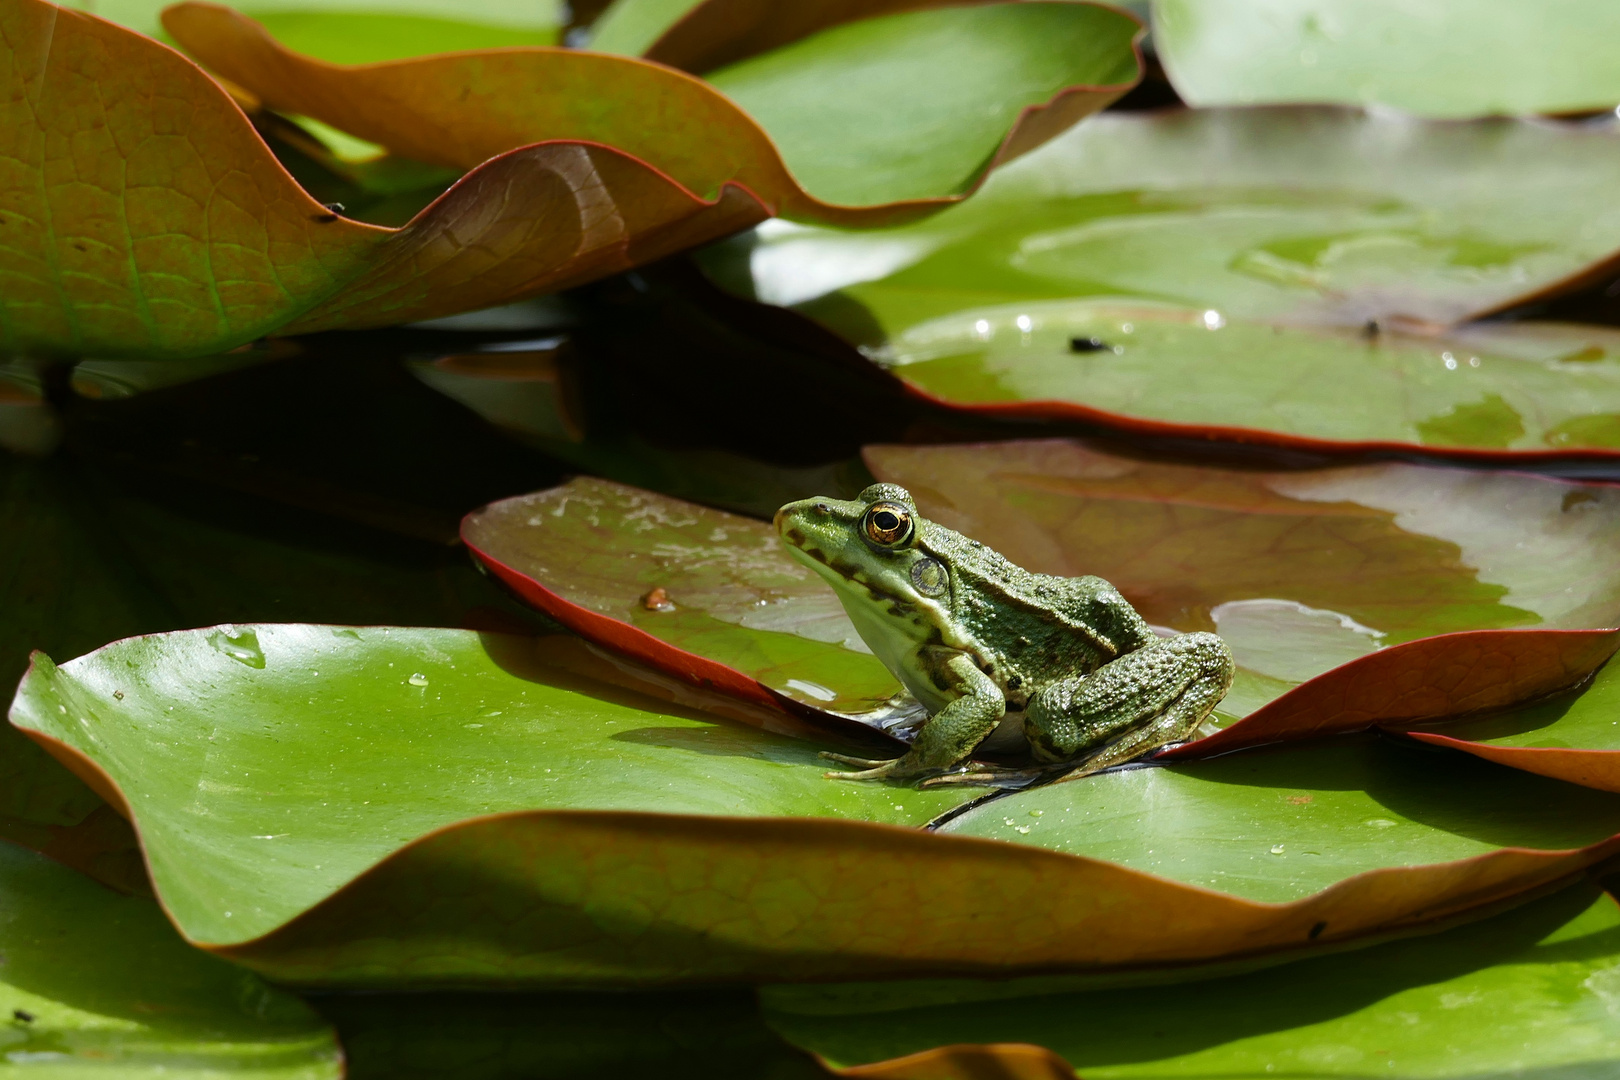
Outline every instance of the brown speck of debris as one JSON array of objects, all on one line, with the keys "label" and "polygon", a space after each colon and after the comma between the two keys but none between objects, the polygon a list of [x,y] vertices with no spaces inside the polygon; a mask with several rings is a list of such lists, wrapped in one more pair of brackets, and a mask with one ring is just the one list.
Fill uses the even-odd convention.
[{"label": "brown speck of debris", "polygon": [[123,700],[124,696],[125,696],[122,690],[115,690],[113,693],[114,698],[117,700]]},{"label": "brown speck of debris", "polygon": [[1313,796],[1307,795],[1300,795],[1298,796],[1291,796],[1287,797],[1287,802],[1296,805],[1303,805],[1313,802]]},{"label": "brown speck of debris", "polygon": [[641,603],[646,610],[660,612],[673,612],[677,607],[670,599],[664,587],[656,587],[641,597]]}]

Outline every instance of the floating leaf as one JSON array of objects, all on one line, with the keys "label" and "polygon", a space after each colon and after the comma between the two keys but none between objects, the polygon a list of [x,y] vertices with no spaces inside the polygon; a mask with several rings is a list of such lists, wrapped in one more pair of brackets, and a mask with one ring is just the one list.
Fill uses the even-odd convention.
[{"label": "floating leaf", "polygon": [[1395,646],[1347,663],[1306,682],[1218,732],[1167,752],[1168,758],[1204,757],[1258,744],[1361,730],[1374,725],[1390,730],[1504,709],[1576,687],[1591,677],[1620,648],[1620,630],[1561,631],[1553,630],[1486,631],[1436,636]]},{"label": "floating leaf", "polygon": [[1606,666],[1582,692],[1479,717],[1447,723],[1443,728],[1424,730],[1407,729],[1406,733],[1421,741],[1458,750],[1519,769],[1609,791],[1620,791],[1620,666]]},{"label": "floating leaf", "polygon": [[135,835],[129,825],[79,779],[20,733],[8,727],[0,731],[0,838],[33,849],[124,893],[150,895],[151,891]]},{"label": "floating leaf", "polygon": [[[812,745],[715,723],[549,666],[534,641],[457,631],[257,625],[182,632],[120,642],[58,668],[40,655],[17,698],[11,720],[86,774],[132,815],[164,906],[191,941],[286,982],[342,986],[589,985],[1028,971],[1181,962],[1304,948],[1458,916],[1561,879],[1620,850],[1620,798],[1459,757],[1437,756],[1504,807],[1535,808],[1523,821],[1503,814],[1483,834],[1418,804],[1388,811],[1409,822],[1410,846],[1338,864],[1352,876],[1285,904],[1259,903],[1114,864],[1034,848],[1062,815],[1018,845],[909,830],[972,794],[826,781]],[[1292,748],[1177,769],[1265,768],[1300,775],[1322,752]],[[1277,801],[1267,787],[1232,785],[1225,834]],[[1395,775],[1418,749],[1394,747],[1398,762],[1345,760],[1351,769]],[[1114,805],[1119,818],[1149,830],[1174,829],[1164,816]],[[996,926],[994,956],[963,927]],[[1408,866],[1407,849],[1452,860]],[[1342,819],[1350,799],[1333,800],[1340,828],[1367,829]]]},{"label": "floating leaf", "polygon": [[990,415],[1090,422],[1150,435],[1221,439],[1331,451],[1412,448],[1447,456],[1499,458],[1503,452],[1583,454],[1620,452],[1620,333],[1597,327],[1553,324],[1485,324],[1436,335],[1230,320],[1216,311],[1137,302],[1075,300],[977,308],[912,326],[872,353],[913,391],[947,406]]},{"label": "floating leaf", "polygon": [[[732,185],[705,201],[635,159],[601,146],[554,143],[514,150],[472,172],[401,230],[350,222],[313,200],[286,174],[220,86],[171,50],[119,27],[36,0],[19,0],[0,15],[0,56],[12,114],[0,127],[0,156],[12,164],[0,179],[7,198],[0,219],[11,238],[0,254],[0,344],[14,352],[154,358],[220,352],[273,330],[386,324],[490,306],[610,273],[706,239],[718,221],[726,232],[765,216],[755,201]],[[185,135],[173,134],[171,107],[185,111]],[[86,134],[67,142],[56,133],[72,130]],[[80,155],[98,171],[82,172]]]},{"label": "floating leaf", "polygon": [[[1141,28],[1122,12],[1084,3],[1013,3],[906,13],[839,27],[711,77],[714,85],[654,64],[611,55],[565,50],[518,50],[431,57],[357,68],[336,67],[285,50],[247,18],[213,4],[189,2],[167,9],[164,26],[205,64],[277,109],[311,117],[415,160],[469,168],[497,154],[544,140],[583,140],[610,145],[662,172],[683,190],[713,199],[731,184],[776,213],[847,225],[869,225],[918,215],[960,200],[995,166],[1034,147],[1122,94],[1138,76],[1133,41]],[[758,221],[717,216],[707,234],[687,241],[711,240]],[[655,102],[659,123],[646,121]]]},{"label": "floating leaf", "polygon": [[267,986],[252,975],[185,946],[150,899],[115,895],[79,874],[0,841],[0,999],[6,1011],[0,1047],[13,1071],[51,1077],[92,1075],[261,1078],[265,1080],[334,1080],[343,1075],[342,1058],[331,1030],[298,998]]},{"label": "floating leaf", "polygon": [[[1172,880],[1262,902],[1290,903],[1369,870],[1456,863],[1502,848],[1571,849],[1591,844],[1620,829],[1620,798],[1371,735],[1234,754],[1158,768],[1136,768],[1018,792],[969,810],[941,827],[941,832],[1023,844],[1104,860]],[[1316,936],[1335,930],[1331,920]]]},{"label": "floating leaf", "polygon": [[462,539],[485,566],[518,595],[581,635],[640,661],[770,708],[781,708],[777,695],[816,708],[844,714],[873,713],[902,688],[856,633],[836,595],[817,576],[789,557],[769,524],[606,481],[582,478],[554,489],[498,502],[473,513],[463,522]]},{"label": "floating leaf", "polygon": [[775,223],[703,255],[712,277],[734,291],[798,309],[828,326],[923,397],[994,414],[1085,420],[1138,431],[1341,448],[1395,445],[1456,453],[1609,450],[1620,444],[1620,350],[1608,330],[1558,326],[1443,328],[1455,320],[1612,277],[1607,258],[1620,244],[1620,215],[1568,193],[1567,175],[1604,172],[1620,163],[1620,137],[1609,131],[1505,121],[1444,124],[1318,108],[1105,114],[1003,171],[969,203],[918,224],[858,234]]},{"label": "floating leaf", "polygon": [[[1044,1046],[1089,1080],[1184,1076],[1387,1076],[1410,1080],[1463,1080],[1488,1075],[1603,1076],[1620,1063],[1620,1041],[1613,1019],[1620,965],[1620,911],[1612,899],[1586,883],[1469,927],[1248,974],[1156,986],[1151,977],[1065,993],[1059,980],[946,985],[892,984],[841,988],[783,987],[763,990],[767,1020],[790,1040],[841,1066],[875,1063],[854,1075],[887,1076],[882,1064],[950,1044],[1014,1042]],[[1056,1077],[1057,1072],[999,1073],[986,1066],[978,1075]],[[1013,1001],[981,999],[1039,994]]]},{"label": "floating leaf", "polygon": [[1485,3],[1444,0],[1426,5],[1420,19],[1392,4],[1370,4],[1348,0],[1259,0],[1155,0],[1154,42],[1172,83],[1183,100],[1198,107],[1283,102],[1383,105],[1420,116],[1455,117],[1610,110],[1620,101],[1620,77],[1608,59],[1620,38],[1620,19],[1612,5],[1591,1],[1561,6],[1555,19],[1513,0]]},{"label": "floating leaf", "polygon": [[[1406,683],[1434,679],[1430,692],[1439,696],[1466,670],[1499,687],[1508,673],[1492,670],[1499,658],[1459,631],[1519,627],[1569,629],[1620,624],[1620,578],[1609,555],[1620,532],[1620,500],[1608,485],[1583,485],[1522,475],[1390,463],[1281,473],[1147,462],[1105,454],[1073,441],[1045,440],[957,446],[867,448],[866,459],[876,477],[908,487],[924,516],[981,540],[1027,569],[1064,576],[1096,574],[1113,582],[1150,622],[1179,631],[1214,630],[1227,639],[1242,671],[1221,713],[1242,717],[1289,688],[1357,658],[1386,673],[1410,662]],[[1543,694],[1581,679],[1613,648],[1603,636],[1518,637],[1526,695]],[[1292,698],[1304,717],[1339,691],[1328,675]],[[1455,636],[1411,645],[1397,657],[1380,648],[1442,633]],[[1393,687],[1369,684],[1360,690],[1394,701]],[[1470,707],[1510,705],[1512,695]]]}]

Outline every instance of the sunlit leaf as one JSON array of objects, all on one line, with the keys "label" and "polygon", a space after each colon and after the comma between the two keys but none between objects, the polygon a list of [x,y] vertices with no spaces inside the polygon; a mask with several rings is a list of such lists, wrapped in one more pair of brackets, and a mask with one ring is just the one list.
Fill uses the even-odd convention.
[{"label": "sunlit leaf", "polygon": [[[219,352],[278,328],[299,329],[384,324],[484,307],[598,276],[691,244],[693,220],[732,229],[764,216],[754,199],[729,186],[707,203],[638,161],[602,147],[554,143],[514,151],[477,169],[401,230],[376,228],[345,219],[307,196],[278,165],[235,105],[213,81],[172,51],[144,37],[38,0],[18,0],[0,18],[0,77],[10,89],[10,119],[0,125],[0,188],[7,192],[0,219],[11,238],[0,252],[0,340],[8,350],[49,354],[157,357]],[[184,134],[171,129],[173,107],[185,111]],[[86,133],[71,141],[57,135],[69,130]]]},{"label": "sunlit leaf", "polygon": [[[1110,455],[1071,441],[1050,440],[955,446],[867,448],[866,461],[878,477],[909,488],[925,516],[987,543],[1026,569],[1065,576],[1096,574],[1113,582],[1150,622],[1179,631],[1214,630],[1227,639],[1242,670],[1220,712],[1241,717],[1293,685],[1394,644],[1440,634],[1511,627],[1598,628],[1620,624],[1620,579],[1610,555],[1620,526],[1620,501],[1608,485],[1583,485],[1523,475],[1392,464],[1271,472],[1141,461]],[[1453,637],[1416,652],[1407,678],[1440,697],[1469,669],[1497,687],[1512,676],[1490,649]],[[1546,673],[1530,697],[1578,680],[1604,657],[1602,638],[1537,654],[1527,638],[1524,669]],[[1361,702],[1401,697],[1374,679]],[[1343,696],[1331,683],[1311,684],[1325,699]],[[1304,714],[1322,701],[1295,699]]]},{"label": "sunlit leaf", "polygon": [[574,631],[632,657],[769,707],[780,707],[774,695],[840,713],[871,713],[900,691],[900,685],[860,639],[837,598],[821,579],[786,554],[770,524],[604,481],[582,478],[551,490],[497,502],[469,516],[463,525],[463,541],[503,583]]},{"label": "sunlit leaf", "polygon": [[11,1072],[48,1078],[117,1075],[121,1077],[240,1077],[267,1080],[335,1080],[343,1074],[342,1059],[332,1032],[313,1011],[291,994],[265,986],[255,976],[185,946],[150,899],[117,895],[76,873],[4,842],[0,844],[0,1000],[6,1011],[0,1046]]},{"label": "sunlit leaf", "polygon": [[1555,15],[1512,0],[1433,0],[1419,12],[1390,0],[1154,0],[1154,42],[1175,89],[1190,105],[1207,106],[1283,102],[1385,105],[1421,116],[1458,117],[1609,110],[1620,100],[1620,78],[1609,59],[1620,40],[1620,20],[1613,5],[1591,1],[1560,5]]},{"label": "sunlit leaf", "polygon": [[1499,1075],[1597,1077],[1611,1072],[1620,1056],[1613,1013],[1620,963],[1620,912],[1611,898],[1584,884],[1478,924],[1430,936],[1237,976],[1155,986],[1151,977],[1065,993],[1060,980],[969,984],[775,988],[764,991],[769,1022],[792,1041],[839,1065],[882,1062],[947,1044],[1020,1042],[1049,1048],[1086,1078],[1253,1076],[1363,1077],[1371,1075],[1428,1080],[1452,1080]]},{"label": "sunlit leaf", "polygon": [[[1176,833],[1175,815],[1146,814],[1154,783],[1178,784],[1212,813],[1199,827],[1230,836],[1234,888],[1291,897],[1281,906],[1203,889],[1210,866],[1158,865],[1163,876],[1033,846],[1060,832],[1075,843],[1102,842],[1106,832],[1064,826],[1061,804],[1034,818],[1018,799],[1083,799],[1104,788],[1065,784],[968,811],[958,829],[999,828],[998,806],[1041,825],[1001,842],[931,834],[913,827],[971,797],[972,791],[832,782],[810,744],[708,719],[552,666],[546,642],[458,631],[259,625],[218,627],[119,642],[59,668],[39,655],[11,713],[13,721],[92,776],[132,815],[164,906],[190,940],[286,982],[350,986],[622,985],[666,982],[1027,971],[1175,962],[1307,948],[1463,914],[1551,883],[1620,851],[1620,798],[1435,750],[1395,747],[1361,756],[1297,747],[1106,777],[1118,822],[1139,821],[1140,844],[1117,844],[1119,858],[1154,861],[1147,844]],[[1262,784],[1229,784],[1230,800],[1203,796],[1199,777],[1272,770],[1294,789],[1316,768],[1325,787],[1408,775],[1458,776],[1445,790],[1499,807],[1482,827],[1424,801],[1402,804],[1373,788],[1409,841],[1404,847],[1358,845],[1307,882],[1283,859],[1260,886],[1239,849],[1258,830],[1320,842],[1369,831],[1356,796],[1323,796],[1324,825]],[[996,926],[994,955],[963,927]]]},{"label": "sunlit leaf", "polygon": [[1620,220],[1597,195],[1569,189],[1570,175],[1601,174],[1620,161],[1620,140],[1613,131],[1508,121],[1444,124],[1318,108],[1105,114],[1001,172],[973,200],[922,223],[858,234],[775,223],[704,253],[710,274],[733,291],[800,310],[831,328],[918,393],[947,404],[1001,415],[1077,419],[1156,434],[1199,435],[1310,446],[1395,445],[1458,452],[1611,450],[1620,443],[1620,349],[1607,329],[1530,325],[1444,330],[1453,320],[1613,276],[1607,258],[1620,244]]},{"label": "sunlit leaf", "polygon": [[[661,66],[610,55],[566,50],[524,50],[440,56],[360,68],[335,67],[283,49],[254,22],[216,5],[189,1],[167,10],[164,25],[199,60],[278,110],[310,116],[412,159],[468,168],[504,152],[544,140],[578,139],[609,145],[661,171],[687,192],[712,200],[730,183],[749,193],[773,213],[861,226],[918,215],[959,200],[994,166],[1045,141],[1123,93],[1137,76],[1134,20],[1117,11],[1083,3],[1017,3],[905,13],[838,27],[713,76],[714,86]],[[756,220],[720,220],[698,241],[720,237]],[[652,102],[660,121],[648,124]]]}]

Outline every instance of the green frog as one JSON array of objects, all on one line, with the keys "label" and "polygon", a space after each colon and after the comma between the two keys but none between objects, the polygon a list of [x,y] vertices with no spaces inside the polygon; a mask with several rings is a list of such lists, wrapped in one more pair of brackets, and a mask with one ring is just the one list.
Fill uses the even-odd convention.
[{"label": "green frog", "polygon": [[829,778],[856,780],[940,776],[962,764],[1008,714],[1022,715],[1022,731],[1037,762],[1075,764],[1081,773],[1095,772],[1188,737],[1229,691],[1234,674],[1233,654],[1216,634],[1201,632],[1160,639],[1113,585],[1098,577],[1063,578],[1025,571],[981,543],[921,517],[909,492],[893,484],[875,484],[850,502],[820,496],[787,504],[776,513],[775,525],[791,553],[831,583],[864,642],[930,713],[907,752],[895,760],[875,760],[825,755],[862,771],[828,773]]}]

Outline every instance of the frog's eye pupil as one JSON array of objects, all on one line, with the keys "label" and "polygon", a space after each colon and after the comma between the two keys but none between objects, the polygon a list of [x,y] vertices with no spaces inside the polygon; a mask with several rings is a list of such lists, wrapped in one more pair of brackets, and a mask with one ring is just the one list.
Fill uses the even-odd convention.
[{"label": "frog's eye pupil", "polygon": [[910,531],[910,517],[908,513],[897,507],[883,505],[874,507],[868,511],[864,526],[868,538],[876,544],[890,546],[903,543],[908,539]]}]

